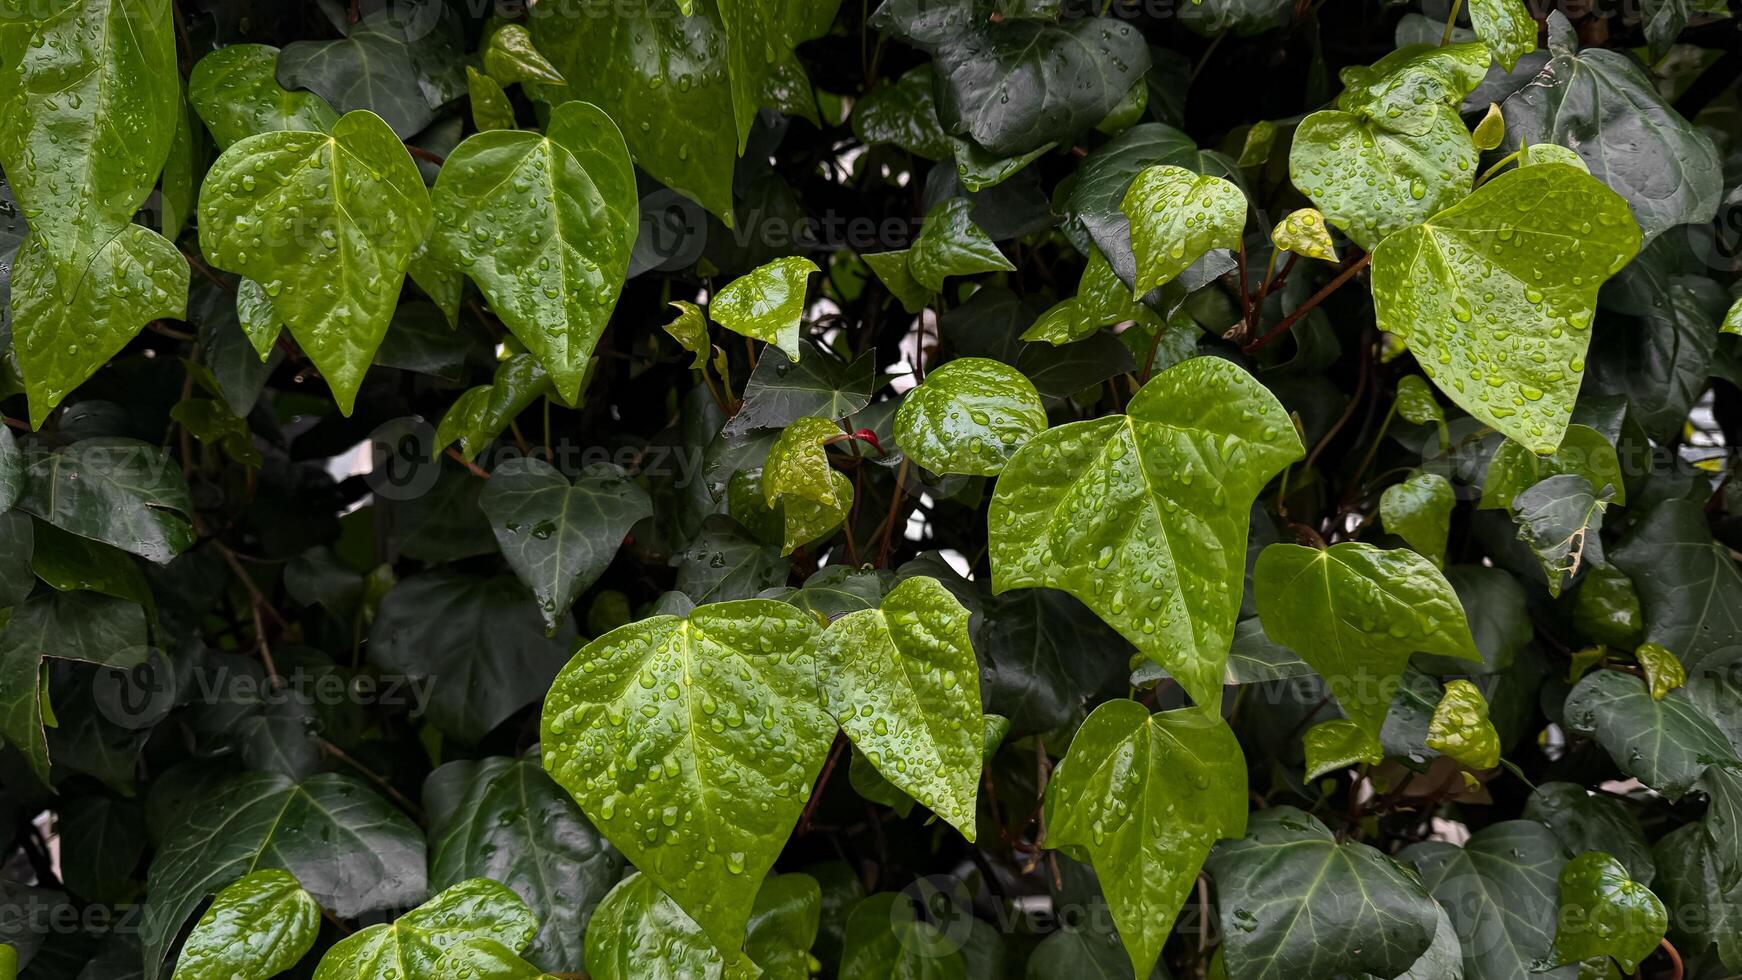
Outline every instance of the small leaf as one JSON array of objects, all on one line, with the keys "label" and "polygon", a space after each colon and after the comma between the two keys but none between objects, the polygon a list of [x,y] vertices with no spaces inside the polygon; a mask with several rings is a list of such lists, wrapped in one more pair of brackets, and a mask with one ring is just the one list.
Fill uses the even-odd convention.
[{"label": "small leaf", "polygon": [[263,133],[288,130],[330,133],[340,116],[322,97],[303,90],[286,90],[276,77],[279,49],[262,44],[232,44],[206,54],[195,64],[188,81],[188,99],[222,150],[247,137]]},{"label": "small leaf", "polygon": [[1292,424],[1275,398],[1241,369],[1221,358],[1199,357],[1171,367],[1149,381],[1129,403],[1128,413],[1054,427],[1034,438],[1013,457],[998,481],[989,517],[994,592],[1042,585],[1070,592],[1173,675],[1198,704],[1217,704],[1239,604],[1250,506],[1263,484],[1303,451]]},{"label": "small leaf", "polygon": [[513,107],[501,85],[488,75],[481,73],[468,65],[466,69],[468,95],[471,105],[474,124],[480,132],[496,129],[516,129],[516,121]]},{"label": "small leaf", "polygon": [[1139,296],[1174,279],[1211,249],[1239,247],[1246,218],[1247,200],[1238,187],[1216,176],[1201,176],[1179,166],[1151,166],[1135,176],[1120,205],[1131,224],[1131,240],[1137,267],[1133,293]]},{"label": "small leaf", "polygon": [[184,944],[174,974],[175,980],[265,980],[293,967],[313,945],[320,928],[320,907],[314,898],[304,891],[293,875],[283,870],[269,868],[252,872],[219,892]]},{"label": "small leaf", "polygon": [[1635,651],[1635,656],[1644,671],[1653,699],[1660,701],[1672,691],[1685,685],[1687,680],[1685,668],[1673,652],[1656,643],[1643,643]]},{"label": "small leaf", "polygon": [[561,85],[565,80],[559,71],[538,50],[529,31],[521,24],[509,23],[503,25],[488,36],[482,51],[482,61],[489,76],[502,85],[529,82],[539,82]]},{"label": "small leaf", "polygon": [[644,978],[710,977],[734,980],[754,976],[754,968],[736,947],[727,947],[731,959],[710,941],[706,934],[647,874],[633,873],[615,886],[600,905],[587,930],[585,964],[590,975],[598,980],[640,980]]},{"label": "small leaf", "polygon": [[539,459],[521,458],[506,461],[493,472],[478,501],[509,564],[537,598],[547,628],[554,630],[581,592],[591,586],[615,556],[629,530],[636,522],[652,515],[652,505],[645,491],[615,464],[589,464],[573,484],[560,471]]},{"label": "small leaf", "polygon": [[799,337],[809,276],[820,271],[813,261],[801,257],[785,257],[766,264],[728,284],[715,295],[709,307],[709,315],[721,326],[747,337],[762,340],[779,348],[792,362],[800,359]]},{"label": "small leaf", "polygon": [[694,355],[692,369],[704,371],[711,347],[706,319],[700,308],[691,302],[675,301],[668,304],[678,310],[678,316],[663,327],[666,333],[679,343],[681,347]]},{"label": "small leaf", "polygon": [[[819,630],[808,613],[774,600],[745,600],[698,607],[685,618],[660,615],[617,629],[581,649],[552,685],[543,710],[542,741],[546,770],[575,797],[587,814],[636,867],[676,901],[722,950],[741,946],[752,905],[745,883],[760,882],[784,844],[829,750],[835,725],[824,711],[811,651]],[[624,778],[630,767],[657,767],[660,778]]]},{"label": "small leaf", "polygon": [[1187,710],[1155,713],[1132,700],[1116,699],[1100,705],[1081,726],[1049,784],[1045,801],[1049,846],[1083,850],[1093,862],[1137,976],[1147,978],[1213,843],[1246,832],[1247,809],[1245,769],[1234,733],[1218,718]]},{"label": "small leaf", "polygon": [[1630,879],[1624,867],[1609,854],[1589,851],[1570,860],[1559,875],[1561,910],[1554,948],[1564,963],[1580,962],[1596,958],[1614,957],[1626,973],[1632,974],[1643,959],[1657,949],[1666,932],[1668,921],[1663,903],[1643,885]]},{"label": "small leaf", "polygon": [[971,843],[975,837],[976,805],[984,737],[976,660],[968,633],[968,611],[936,580],[918,575],[904,581],[883,597],[879,608],[849,613],[828,626],[817,653],[819,675],[828,707],[848,737],[888,781],[956,827]]},{"label": "small leaf", "polygon": [[1470,769],[1480,771],[1491,769],[1499,764],[1501,749],[1499,736],[1489,717],[1489,705],[1479,689],[1467,680],[1455,679],[1447,682],[1444,694],[1433,714],[1426,739],[1427,746],[1455,760]]},{"label": "small leaf", "polygon": [[1436,424],[1443,430],[1446,422],[1444,411],[1434,398],[1431,388],[1422,376],[1411,374],[1399,379],[1396,395],[1396,405],[1399,416],[1417,425]]},{"label": "small leaf", "polygon": [[1412,548],[1438,565],[1442,565],[1449,531],[1451,513],[1456,504],[1455,490],[1446,477],[1418,469],[1404,481],[1386,488],[1380,499],[1380,516],[1386,530],[1403,538]]},{"label": "small leaf", "polygon": [[431,230],[429,197],[414,162],[402,143],[380,118],[364,110],[342,116],[331,133],[269,132],[237,141],[213,164],[200,190],[200,248],[214,265],[260,281],[273,306],[330,385],[343,413],[350,414],[363,376],[390,323],[410,258]]},{"label": "small leaf", "polygon": [[908,268],[914,279],[931,293],[941,292],[946,277],[970,275],[996,271],[1014,271],[1014,267],[991,239],[972,219],[972,201],[956,196],[935,207],[927,214],[920,231],[908,251]]},{"label": "small leaf", "polygon": [[1379,327],[1397,335],[1418,353],[1418,362],[1446,395],[1470,413],[1536,453],[1548,453],[1560,446],[1584,369],[1598,286],[1634,257],[1641,239],[1620,197],[1595,180],[1568,167],[1550,165],[1509,171],[1489,181],[1460,203],[1390,237],[1374,251],[1373,290]]},{"label": "small leaf", "polygon": [[1338,261],[1333,242],[1325,222],[1324,215],[1316,209],[1307,208],[1293,211],[1273,228],[1271,238],[1273,245],[1279,250],[1290,251],[1306,257],[1332,262]]},{"label": "small leaf", "polygon": [[[1537,50],[1538,24],[1521,0],[1470,0],[1469,14],[1472,27],[1503,69],[1511,73],[1521,55]],[[1491,149],[1500,142],[1496,140],[1488,146],[1478,146],[1482,149]]]},{"label": "small leaf", "polygon": [[497,366],[492,383],[468,389],[457,398],[440,420],[431,452],[431,458],[439,457],[443,449],[458,441],[462,458],[468,461],[475,459],[519,414],[544,395],[554,393],[550,378],[535,356],[523,353],[511,356]]},{"label": "small leaf", "polygon": [[1550,596],[1558,597],[1567,581],[1574,577],[1587,562],[1596,563],[1605,561],[1600,533],[1603,513],[1610,501],[1608,495],[1595,493],[1583,476],[1564,474],[1547,478],[1514,498],[1514,520],[1518,527],[1518,536],[1537,557],[1545,573]]},{"label": "small leaf", "polygon": [[1047,427],[1047,413],[1032,383],[1016,369],[988,358],[957,358],[930,372],[919,386],[908,393],[896,415],[895,438],[902,451],[920,465],[936,473],[996,476],[1020,448]]},{"label": "small leaf", "polygon": [[1521,444],[1511,440],[1504,441],[1494,452],[1483,480],[1480,508],[1501,507],[1514,510],[1517,495],[1551,476],[1570,474],[1582,476],[1594,491],[1611,490],[1615,503],[1626,504],[1625,483],[1617,451],[1605,436],[1587,426],[1575,424],[1568,426],[1558,448],[1546,455],[1536,455]]},{"label": "small leaf", "polygon": [[485,878],[474,878],[448,888],[390,924],[375,924],[342,939],[326,952],[314,974],[314,980],[433,980],[444,975],[435,970],[446,951],[462,942],[489,938],[512,950],[524,949],[538,929],[536,919],[516,894],[505,886]]},{"label": "small leaf", "polygon": [[933,292],[915,278],[909,264],[911,248],[874,253],[861,253],[860,257],[889,291],[901,303],[904,310],[911,314],[921,312],[932,298]]},{"label": "small leaf", "polygon": [[[1477,149],[1484,152],[1495,149],[1503,142],[1505,135],[1505,124],[1504,117],[1496,103],[1490,103],[1487,112],[1472,132],[1472,140]],[[1510,2],[1510,0],[1499,0],[1503,3]]]},{"label": "small leaf", "polygon": [[1313,725],[1302,736],[1305,758],[1305,775],[1303,781],[1309,783],[1330,772],[1351,767],[1358,763],[1377,764],[1384,759],[1384,748],[1377,738],[1357,723],[1346,719],[1333,719]]},{"label": "small leaf", "polygon": [[1319,820],[1292,807],[1278,806],[1252,814],[1245,838],[1218,845],[1207,866],[1216,883],[1221,921],[1228,924],[1223,950],[1229,976],[1248,980],[1312,980],[1352,973],[1368,973],[1388,977],[1403,973],[1429,949],[1437,930],[1438,909],[1419,882],[1383,853],[1354,841],[1340,843]]},{"label": "small leaf", "polygon": [[[1057,346],[1075,342],[1093,335],[1102,327],[1127,322],[1148,330],[1166,329],[1161,316],[1143,302],[1133,298],[1130,290],[1120,281],[1098,249],[1092,249],[1075,295],[1059,302],[1042,314],[1020,337],[1025,341],[1044,341]],[[1196,328],[1192,327],[1192,336],[1195,344]]]},{"label": "small leaf", "polygon": [[805,416],[786,427],[769,451],[763,470],[761,483],[766,503],[770,506],[787,497],[796,497],[832,507],[837,506],[840,497],[825,445],[843,435],[837,424],[826,419]]},{"label": "small leaf", "polygon": [[830,470],[829,478],[834,496],[832,502],[824,502],[797,495],[787,495],[782,497],[778,506],[782,513],[782,556],[789,555],[800,547],[816,542],[844,523],[850,516],[854,497],[853,484],[844,474]]}]

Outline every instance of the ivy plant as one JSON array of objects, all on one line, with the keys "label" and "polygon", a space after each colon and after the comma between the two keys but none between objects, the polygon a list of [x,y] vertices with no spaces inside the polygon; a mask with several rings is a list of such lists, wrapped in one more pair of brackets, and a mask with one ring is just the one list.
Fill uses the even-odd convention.
[{"label": "ivy plant", "polygon": [[1706,0],[1548,6],[1516,0],[872,0],[644,0],[215,2],[211,0],[0,1],[0,977],[33,980],[1189,979],[1204,980],[1705,980],[1742,974],[1742,265],[1742,53],[1731,8]]}]

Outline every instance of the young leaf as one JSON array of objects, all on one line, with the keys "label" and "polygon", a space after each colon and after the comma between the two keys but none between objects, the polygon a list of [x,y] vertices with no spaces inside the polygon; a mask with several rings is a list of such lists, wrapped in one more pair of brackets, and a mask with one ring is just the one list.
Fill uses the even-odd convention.
[{"label": "young leaf", "polygon": [[1239,188],[1220,177],[1198,175],[1180,166],[1151,166],[1135,176],[1120,205],[1130,224],[1136,272],[1133,293],[1137,297],[1174,279],[1211,249],[1239,247],[1246,218],[1247,200]]},{"label": "young leaf", "polygon": [[647,874],[634,873],[617,884],[601,903],[586,932],[585,963],[589,974],[597,980],[639,980],[644,977],[712,977],[734,980],[755,976],[755,968],[735,946],[716,947],[704,932]]},{"label": "young leaf", "polygon": [[559,85],[565,83],[562,75],[537,48],[530,33],[525,26],[517,23],[506,23],[487,36],[482,52],[482,61],[488,75],[503,86],[516,83],[537,82]]},{"label": "young leaf", "polygon": [[1423,652],[1480,662],[1463,609],[1449,583],[1431,563],[1409,549],[1383,550],[1354,541],[1322,549],[1282,543],[1269,545],[1259,557],[1252,579],[1261,621],[1269,638],[1299,653],[1329,685],[1341,709],[1356,723],[1376,737],[1387,712],[1391,687],[1413,653]]},{"label": "young leaf", "polygon": [[1657,949],[1669,923],[1663,903],[1645,886],[1630,879],[1624,867],[1609,854],[1589,851],[1574,858],[1563,868],[1559,877],[1561,910],[1555,941],[1556,952],[1564,964],[1613,957],[1629,975],[1637,970],[1640,961]]},{"label": "young leaf", "polygon": [[314,898],[304,891],[293,875],[280,869],[268,868],[254,871],[220,891],[186,941],[177,962],[173,980],[265,980],[293,967],[313,945],[320,928],[320,907]]},{"label": "young leaf", "polygon": [[308,893],[337,916],[351,918],[367,912],[410,905],[425,895],[424,839],[409,819],[355,778],[326,772],[299,783],[281,775],[253,772],[234,777],[184,809],[152,861],[149,876],[151,900],[140,924],[146,980],[156,980],[164,954],[188,917],[205,897],[254,870],[279,867],[291,873]]},{"label": "young leaf", "polygon": [[1456,679],[1447,682],[1443,696],[1433,713],[1426,739],[1426,746],[1451,758],[1470,769],[1479,771],[1491,769],[1499,764],[1501,748],[1499,736],[1489,716],[1489,705],[1479,689],[1468,680]]},{"label": "young leaf", "polygon": [[1094,864],[1137,977],[1148,976],[1209,851],[1218,839],[1237,837],[1247,832],[1246,773],[1238,741],[1220,718],[1189,711],[1152,713],[1136,701],[1116,699],[1099,706],[1081,726],[1048,786],[1045,804],[1049,846],[1082,849]]},{"label": "young leaf", "polygon": [[467,65],[467,87],[474,124],[480,132],[496,129],[512,130],[516,128],[516,120],[513,106],[500,84],[488,75]]},{"label": "young leaf", "polygon": [[708,327],[704,314],[695,304],[683,301],[674,301],[670,305],[679,311],[677,317],[663,327],[664,331],[680,344],[682,348],[694,355],[692,369],[705,371],[710,347]]},{"label": "young leaf", "polygon": [[[759,881],[780,851],[830,747],[834,724],[823,709],[811,651],[818,630],[809,614],[774,600],[745,600],[698,607],[685,618],[659,615],[615,630],[581,649],[556,680],[544,704],[542,738],[545,767],[631,862],[677,902],[721,949],[737,949],[742,942],[751,907],[744,883]],[[659,778],[621,778],[644,767]]]},{"label": "young leaf", "polygon": [[449,887],[390,924],[375,924],[350,935],[331,946],[315,971],[313,980],[434,980],[446,976],[435,969],[446,951],[460,943],[481,939],[491,939],[511,950],[522,950],[531,940],[539,924],[524,903],[508,887],[485,878],[474,878]]},{"label": "young leaf", "polygon": [[1310,782],[1330,772],[1350,767],[1358,763],[1377,764],[1384,759],[1384,748],[1378,738],[1360,725],[1347,719],[1339,718],[1319,723],[1308,729],[1302,737],[1305,760],[1305,782]]},{"label": "young leaf", "polygon": [[1032,383],[1016,369],[988,358],[954,358],[927,375],[923,383],[908,393],[896,415],[895,438],[901,450],[920,465],[938,474],[998,475],[1019,448],[1047,428],[1047,413]]},{"label": "young leaf", "polygon": [[56,293],[56,259],[33,234],[17,255],[11,291],[13,343],[29,397],[32,426],[39,428],[60,402],[119,352],[149,321],[160,318],[179,319],[185,317],[189,282],[188,263],[170,241],[142,226],[129,223],[118,230],[91,254],[85,272],[71,293]]},{"label": "young leaf", "polygon": [[1464,976],[1471,977],[1529,976],[1551,957],[1558,902],[1558,878],[1567,860],[1560,842],[1548,828],[1534,821],[1516,820],[1494,823],[1474,833],[1463,848],[1436,840],[1405,847],[1399,858],[1414,865],[1439,906],[1447,912],[1461,939]]},{"label": "young leaf", "polygon": [[469,389],[457,398],[439,422],[431,452],[432,458],[439,457],[443,449],[457,441],[462,458],[469,461],[475,458],[523,411],[542,396],[552,393],[551,379],[536,357],[530,354],[516,354],[501,362],[496,369],[492,384]]},{"label": "young leaf", "polygon": [[978,669],[968,632],[968,612],[937,580],[917,575],[904,581],[883,597],[879,608],[850,613],[828,626],[817,652],[819,677],[829,710],[852,741],[887,780],[957,828],[971,843],[976,837],[976,803],[983,749]]},{"label": "young leaf", "polygon": [[1455,491],[1449,480],[1439,474],[1418,470],[1404,481],[1386,488],[1380,499],[1380,516],[1386,530],[1401,537],[1415,550],[1437,565],[1442,565],[1448,536],[1451,513],[1456,504]]},{"label": "young leaf", "polygon": [[1014,271],[1014,267],[991,239],[972,219],[972,204],[967,198],[955,197],[935,207],[927,214],[919,234],[908,251],[908,268],[914,279],[930,293],[941,292],[946,277],[970,275],[996,271]]},{"label": "young leaf", "polygon": [[1386,239],[1374,252],[1373,289],[1377,323],[1409,344],[1426,374],[1458,405],[1535,453],[1555,451],[1566,429],[1584,369],[1598,285],[1625,265],[1639,249],[1640,235],[1621,198],[1594,179],[1570,167],[1548,165],[1509,171],[1485,183],[1464,201]]},{"label": "young leaf", "polygon": [[762,340],[779,348],[791,362],[800,360],[800,331],[809,277],[820,271],[813,261],[801,257],[787,257],[768,263],[733,281],[715,295],[709,308],[710,316],[723,327],[750,338]]},{"label": "young leaf", "polygon": [[79,290],[90,291],[86,270],[111,239],[125,228],[151,191],[170,152],[181,104],[171,0],[83,0],[73,3],[29,5],[40,19],[22,23],[14,13],[0,34],[0,166],[29,222],[32,238],[42,245],[59,297],[70,301]]},{"label": "young leaf", "polygon": [[901,304],[903,309],[911,315],[924,309],[933,296],[933,291],[920,282],[913,274],[909,262],[912,248],[884,252],[862,253],[860,257],[888,290]]},{"label": "young leaf", "polygon": [[429,233],[432,222],[428,194],[408,152],[383,121],[365,110],[342,116],[330,133],[272,132],[249,137],[234,144],[212,165],[200,192],[200,246],[213,265],[261,281],[276,311],[329,383],[343,413],[349,415],[364,373],[389,324],[411,256]]},{"label": "young leaf", "polygon": [[1062,300],[1046,311],[1020,336],[1023,341],[1044,341],[1057,346],[1079,341],[1096,333],[1100,328],[1130,321],[1147,330],[1165,329],[1161,316],[1140,300],[1134,299],[1130,290],[1119,279],[1098,249],[1091,249],[1075,295]]},{"label": "young leaf", "polygon": [[539,931],[523,955],[553,968],[582,962],[582,938],[595,907],[620,877],[625,862],[621,854],[594,829],[568,795],[542,770],[536,750],[518,758],[494,757],[445,763],[425,780],[422,799],[429,814],[429,887],[440,890],[472,878],[489,878],[511,887],[527,904],[539,921]]},{"label": "young leaf", "polygon": [[547,628],[554,630],[578,596],[596,580],[615,555],[634,523],[652,515],[652,505],[645,491],[613,464],[593,464],[584,469],[575,484],[553,466],[538,459],[523,458],[507,461],[493,472],[478,501],[508,562],[537,599]]},{"label": "young leaf", "polygon": [[222,150],[249,136],[285,130],[330,133],[340,116],[323,98],[306,90],[287,90],[277,81],[278,48],[259,44],[232,44],[203,56],[195,65],[188,79],[188,99]]},{"label": "young leaf", "polygon": [[1220,358],[1202,357],[1176,365],[1152,378],[1129,403],[1128,413],[1055,427],[1035,437],[1012,458],[998,482],[988,520],[994,592],[1038,585],[1061,589],[1077,597],[1153,660],[1165,667],[1200,706],[1219,703],[1224,666],[1238,609],[1250,505],[1265,482],[1304,451],[1291,423],[1276,399],[1240,368]]},{"label": "young leaf", "polygon": [[1317,209],[1306,208],[1293,211],[1273,228],[1271,238],[1273,245],[1279,250],[1290,251],[1306,257],[1332,262],[1338,261],[1333,242],[1323,216]]},{"label": "young leaf", "polygon": [[1452,205],[1468,194],[1479,157],[1457,109],[1464,97],[1480,82],[1489,63],[1489,52],[1479,44],[1456,44],[1438,48],[1405,47],[1367,68],[1348,68],[1347,87],[1334,109],[1312,113],[1297,127],[1290,153],[1290,175],[1296,185],[1321,210],[1328,221],[1345,231],[1362,248],[1370,251],[1391,234],[1410,227]]},{"label": "young leaf", "polygon": [[841,432],[836,423],[823,418],[807,417],[798,420],[784,429],[768,453],[761,480],[765,503],[771,506],[784,498],[800,498],[831,507],[837,506],[840,498],[826,449],[827,441],[840,436]]},{"label": "young leaf", "polygon": [[1482,41],[1494,55],[1494,59],[1508,72],[1512,71],[1520,57],[1536,49],[1538,24],[1521,0],[1470,0],[1469,14],[1472,26]]},{"label": "young leaf", "polygon": [[486,938],[476,938],[462,941],[449,946],[436,965],[432,977],[459,977],[468,980],[560,980],[555,975],[544,973],[499,942]]},{"label": "young leaf", "polygon": [[479,286],[509,330],[541,360],[565,402],[577,401],[587,363],[617,301],[635,237],[639,213],[632,162],[617,126],[601,110],[585,102],[567,102],[552,110],[545,134],[507,129],[478,133],[461,144],[445,162],[431,195],[436,218],[430,253],[438,261],[460,268]]},{"label": "young leaf", "polygon": [[1686,670],[1673,652],[1655,643],[1643,643],[1636,649],[1635,656],[1644,671],[1652,696],[1656,700],[1661,700],[1672,691],[1685,685],[1687,680]]},{"label": "young leaf", "polygon": [[843,473],[830,471],[829,478],[833,496],[828,502],[797,495],[783,495],[778,505],[782,513],[782,556],[789,555],[798,548],[819,540],[847,520],[851,514],[854,495],[853,484]]},{"label": "young leaf", "polygon": [[1245,838],[1218,845],[1207,865],[1216,882],[1221,922],[1230,923],[1223,951],[1229,975],[1251,980],[1327,978],[1352,972],[1394,977],[1411,967],[1430,947],[1436,933],[1439,911],[1420,883],[1383,853],[1353,841],[1340,843],[1317,818],[1283,805],[1253,814]]}]

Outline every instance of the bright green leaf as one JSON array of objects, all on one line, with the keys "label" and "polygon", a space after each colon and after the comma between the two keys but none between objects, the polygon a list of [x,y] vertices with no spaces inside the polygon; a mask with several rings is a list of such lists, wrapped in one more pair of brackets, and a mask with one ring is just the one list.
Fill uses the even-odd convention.
[{"label": "bright green leaf", "polygon": [[219,892],[184,944],[174,975],[175,980],[266,980],[292,967],[313,945],[321,926],[320,908],[315,899],[303,890],[293,875],[280,869],[267,868],[252,872]]},{"label": "bright green leaf", "polygon": [[1174,279],[1211,249],[1239,247],[1246,218],[1247,201],[1240,189],[1223,178],[1199,175],[1180,166],[1159,165],[1146,168],[1134,178],[1120,205],[1131,224],[1131,240],[1137,268],[1133,294],[1139,296]]},{"label": "bright green leaf", "polygon": [[1358,763],[1377,764],[1383,760],[1385,750],[1377,737],[1355,722],[1339,718],[1318,723],[1303,733],[1302,738],[1305,760],[1305,781],[1309,783],[1330,772],[1351,767]]},{"label": "bright green leaf", "polygon": [[467,65],[467,85],[474,124],[480,132],[496,129],[516,129],[516,120],[513,107],[501,85],[489,76]]},{"label": "bright green leaf", "polygon": [[692,303],[674,300],[670,305],[679,311],[677,317],[663,327],[664,331],[680,344],[682,348],[694,355],[692,369],[705,371],[709,352],[711,348],[706,318],[699,307]]},{"label": "bright green leaf", "polygon": [[1451,513],[1456,504],[1456,492],[1449,480],[1438,474],[1417,469],[1404,481],[1386,488],[1380,499],[1380,516],[1386,530],[1404,539],[1412,548],[1438,565],[1442,565],[1449,531]]},{"label": "bright green leaf", "polygon": [[1021,447],[1047,428],[1047,414],[1034,385],[1016,369],[991,359],[970,357],[953,359],[928,374],[923,383],[908,393],[896,415],[895,434],[897,445],[918,464],[939,474],[960,473],[987,476],[997,476]]},{"label": "bright green leaf", "polygon": [[1568,426],[1558,448],[1546,455],[1536,455],[1520,443],[1508,439],[1495,450],[1483,481],[1482,508],[1497,507],[1512,509],[1517,495],[1552,475],[1572,474],[1583,477],[1594,490],[1612,489],[1615,503],[1626,504],[1625,484],[1617,452],[1608,439],[1588,426],[1575,424]]},{"label": "bright green leaf", "polygon": [[799,337],[809,277],[820,271],[812,260],[797,256],[778,259],[760,267],[726,285],[714,296],[709,308],[710,317],[722,326],[744,336],[761,340],[777,347],[793,362],[800,360]]},{"label": "bright green leaf", "polygon": [[1479,689],[1468,680],[1455,679],[1447,682],[1444,695],[1435,709],[1429,726],[1426,745],[1471,769],[1479,771],[1491,769],[1499,764],[1501,748],[1499,736],[1489,716],[1489,705]]},{"label": "bright green leaf", "polygon": [[908,251],[908,267],[914,279],[931,293],[941,292],[946,277],[969,275],[997,271],[1014,271],[1014,267],[991,239],[972,219],[972,204],[967,198],[955,197],[933,208],[927,215],[920,231]]},{"label": "bright green leaf", "polygon": [[1635,656],[1644,671],[1653,699],[1662,700],[1669,692],[1685,685],[1687,678],[1685,669],[1673,652],[1657,643],[1643,643],[1635,651]]},{"label": "bright green leaf", "polygon": [[234,44],[217,49],[198,60],[188,80],[188,99],[222,149],[252,135],[287,130],[329,133],[340,117],[322,97],[304,90],[287,90],[277,81],[278,48],[257,44]]},{"label": "bright green leaf", "polygon": [[1634,972],[1642,960],[1656,950],[1667,929],[1667,917],[1663,903],[1646,886],[1630,879],[1624,867],[1609,854],[1589,851],[1574,858],[1562,869],[1559,879],[1562,906],[1554,945],[1563,963],[1581,962],[1595,958],[1613,957],[1629,975]]},{"label": "bright green leaf", "polygon": [[474,878],[449,887],[390,924],[375,924],[346,937],[327,950],[314,974],[314,980],[433,980],[443,975],[434,970],[445,952],[461,942],[489,938],[512,950],[524,949],[537,930],[537,921],[521,899],[508,887],[485,878]]},{"label": "bright green leaf", "polygon": [[542,82],[552,84],[563,84],[564,80],[561,74],[537,48],[530,33],[524,25],[509,22],[488,35],[482,50],[482,61],[489,76],[504,86],[520,82]]},{"label": "bright green leaf", "polygon": [[1317,209],[1306,208],[1293,211],[1274,227],[1271,234],[1272,243],[1279,250],[1290,251],[1306,257],[1332,262],[1338,261],[1333,242],[1323,216]]},{"label": "bright green leaf", "polygon": [[784,498],[801,498],[832,507],[837,505],[840,498],[825,448],[829,441],[838,439],[842,434],[837,424],[826,419],[805,416],[786,427],[768,452],[761,481],[765,502],[770,506]]},{"label": "bright green leaf", "polygon": [[1537,45],[1538,24],[1522,0],[1470,0],[1469,14],[1472,26],[1482,41],[1493,54],[1496,61],[1508,72],[1512,71],[1520,56],[1535,50]]}]

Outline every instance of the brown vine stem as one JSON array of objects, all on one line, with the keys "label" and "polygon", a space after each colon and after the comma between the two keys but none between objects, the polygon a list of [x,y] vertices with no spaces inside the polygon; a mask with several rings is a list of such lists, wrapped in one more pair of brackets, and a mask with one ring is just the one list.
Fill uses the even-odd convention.
[{"label": "brown vine stem", "polygon": [[845,740],[838,734],[833,743],[828,758],[802,814],[800,821],[794,833],[795,837],[802,836],[808,832],[815,811],[820,802],[824,790],[844,748]]},{"label": "brown vine stem", "polygon": [[1364,253],[1360,258],[1350,263],[1336,276],[1303,304],[1280,321],[1267,333],[1243,347],[1243,352],[1250,354],[1267,346],[1285,334],[1310,311],[1371,263],[1372,253]]},{"label": "brown vine stem", "polygon": [[319,748],[325,753],[355,770],[379,788],[399,805],[421,825],[425,825],[426,819],[423,810],[397,790],[386,778],[350,755],[328,740],[317,737],[316,741]]}]

